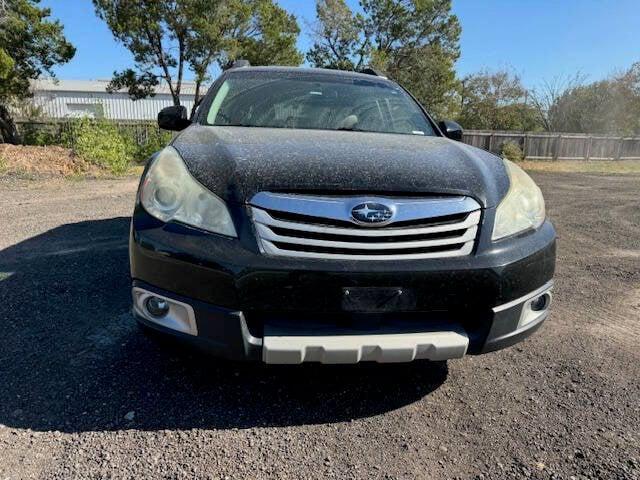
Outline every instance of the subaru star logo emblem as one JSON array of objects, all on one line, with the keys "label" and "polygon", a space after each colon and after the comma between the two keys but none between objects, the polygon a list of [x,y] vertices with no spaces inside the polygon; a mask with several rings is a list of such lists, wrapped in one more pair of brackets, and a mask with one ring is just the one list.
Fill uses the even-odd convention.
[{"label": "subaru star logo emblem", "polygon": [[372,202],[366,202],[357,205],[351,209],[351,217],[359,224],[378,224],[387,223],[393,217],[393,210],[384,204]]}]

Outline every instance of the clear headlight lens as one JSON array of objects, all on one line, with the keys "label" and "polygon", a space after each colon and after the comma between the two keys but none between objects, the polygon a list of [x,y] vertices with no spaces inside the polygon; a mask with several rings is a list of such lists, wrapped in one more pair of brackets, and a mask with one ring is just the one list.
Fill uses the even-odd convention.
[{"label": "clear headlight lens", "polygon": [[545,221],[545,209],[544,200],[540,189],[530,177],[518,166],[509,160],[503,159],[504,163],[510,178],[510,188],[507,194],[497,208],[492,238],[494,240],[506,237],[528,229],[539,227]]},{"label": "clear headlight lens", "polygon": [[178,221],[208,231],[232,237],[237,237],[236,231],[227,208],[224,202],[205,188],[191,176],[177,151],[172,147],[166,147],[159,153],[148,170],[141,189],[140,200],[143,206],[149,214],[165,222]]}]

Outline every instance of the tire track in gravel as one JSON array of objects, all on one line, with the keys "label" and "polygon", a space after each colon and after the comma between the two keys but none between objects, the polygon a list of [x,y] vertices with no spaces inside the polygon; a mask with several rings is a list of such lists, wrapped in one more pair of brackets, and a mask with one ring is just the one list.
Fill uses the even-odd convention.
[{"label": "tire track in gravel", "polygon": [[640,342],[640,288],[628,292],[620,295],[604,303],[592,306],[588,311],[590,315],[596,320],[590,327],[590,333],[594,336],[614,340],[616,344],[626,347],[632,355],[640,357],[640,353],[638,349]]},{"label": "tire track in gravel", "polygon": [[[640,189],[640,177],[630,176],[593,177],[589,176],[564,176],[568,181],[552,181],[553,188],[544,188],[544,184],[551,176],[540,176],[550,213],[558,231],[558,256],[556,292],[566,289],[577,300],[580,321],[571,327],[589,334],[600,341],[612,343],[617,347],[623,347],[634,356],[638,355],[637,345],[640,341],[640,283],[640,236],[638,232],[640,217],[637,193]],[[561,319],[571,319],[576,313],[575,309],[554,317]],[[604,201],[615,194],[615,202]]]}]

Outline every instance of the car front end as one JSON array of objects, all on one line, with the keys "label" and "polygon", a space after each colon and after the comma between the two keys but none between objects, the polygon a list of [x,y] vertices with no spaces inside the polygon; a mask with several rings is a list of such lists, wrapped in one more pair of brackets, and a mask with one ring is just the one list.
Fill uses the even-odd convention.
[{"label": "car front end", "polygon": [[[224,75],[201,107],[200,121],[181,132],[171,145],[152,158],[143,175],[131,224],[130,252],[134,314],[142,325],[188,340],[224,358],[289,364],[313,361],[326,363],[401,362],[419,359],[442,360],[489,352],[513,345],[537,330],[548,316],[555,263],[555,230],[546,218],[541,191],[517,165],[480,150],[444,138],[433,125],[433,135],[424,134],[429,125],[402,125],[408,132],[355,131],[352,125],[372,126],[365,110],[354,107],[331,122],[335,129],[288,126],[286,122],[317,122],[313,119],[291,120],[291,112],[282,115],[284,126],[237,124],[225,113],[211,114],[224,88]],[[380,86],[360,75],[313,72],[313,84],[301,96],[318,112],[333,108],[334,83],[370,87],[391,89],[378,95],[401,95],[393,84]],[[249,78],[268,76],[300,79],[298,73],[253,69],[242,73]],[[284,83],[282,98],[296,97],[291,83]],[[256,99],[244,98],[255,106],[264,92],[256,91]],[[280,84],[271,82],[268,89],[274,97]]]}]

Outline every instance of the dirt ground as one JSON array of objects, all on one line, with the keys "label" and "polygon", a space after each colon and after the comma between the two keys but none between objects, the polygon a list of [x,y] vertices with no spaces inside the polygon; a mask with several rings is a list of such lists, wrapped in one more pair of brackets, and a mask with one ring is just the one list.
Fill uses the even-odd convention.
[{"label": "dirt ground", "polygon": [[0,175],[12,175],[29,178],[38,177],[87,175],[97,175],[101,173],[98,167],[89,163],[73,153],[71,149],[58,146],[46,146],[48,147],[0,144]]},{"label": "dirt ground", "polygon": [[384,478],[397,479],[594,478],[639,479],[640,470],[640,176],[540,173],[534,175],[546,195],[548,211],[558,230],[558,260],[553,314],[536,336],[509,350],[437,364],[273,367],[241,365],[205,358],[156,342],[138,332],[128,311],[130,302],[127,251],[128,216],[133,205],[134,179],[36,182],[4,181],[0,187],[0,479],[45,478]]}]

